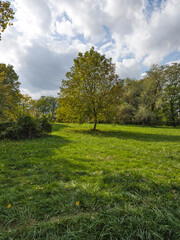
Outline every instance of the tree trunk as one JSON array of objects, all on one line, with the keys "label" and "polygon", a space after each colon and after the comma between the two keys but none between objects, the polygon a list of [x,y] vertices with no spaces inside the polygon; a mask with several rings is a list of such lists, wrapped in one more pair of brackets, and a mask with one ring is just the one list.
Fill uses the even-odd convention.
[{"label": "tree trunk", "polygon": [[95,114],[94,125],[94,129],[92,130],[96,131],[97,120],[97,116]]},{"label": "tree trunk", "polygon": [[174,108],[174,104],[172,100],[170,100],[170,104],[171,118],[171,124],[174,128],[176,126],[175,117]]},{"label": "tree trunk", "polygon": [[94,129],[92,130],[96,131],[97,119],[97,114],[94,101],[92,101],[93,107],[94,121]]}]

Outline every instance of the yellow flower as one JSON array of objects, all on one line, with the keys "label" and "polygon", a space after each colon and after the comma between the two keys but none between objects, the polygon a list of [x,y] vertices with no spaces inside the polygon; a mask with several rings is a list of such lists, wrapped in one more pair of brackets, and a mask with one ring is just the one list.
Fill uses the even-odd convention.
[{"label": "yellow flower", "polygon": [[11,208],[13,206],[10,204],[8,204],[7,208]]},{"label": "yellow flower", "polygon": [[78,206],[80,202],[78,201],[76,201],[75,205]]}]

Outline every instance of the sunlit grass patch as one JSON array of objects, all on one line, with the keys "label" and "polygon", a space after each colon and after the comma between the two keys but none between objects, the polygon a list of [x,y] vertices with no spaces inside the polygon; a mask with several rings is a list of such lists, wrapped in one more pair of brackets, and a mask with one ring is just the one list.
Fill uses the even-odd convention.
[{"label": "sunlit grass patch", "polygon": [[161,128],[109,125],[98,125],[98,132],[89,131],[93,126],[89,124],[80,125],[76,124],[54,124],[54,132],[50,136],[39,139],[20,141],[11,141],[5,140],[0,142],[0,182],[1,186],[0,203],[0,239],[111,239],[180,239],[180,152],[179,148],[180,138],[180,130],[175,128]]}]

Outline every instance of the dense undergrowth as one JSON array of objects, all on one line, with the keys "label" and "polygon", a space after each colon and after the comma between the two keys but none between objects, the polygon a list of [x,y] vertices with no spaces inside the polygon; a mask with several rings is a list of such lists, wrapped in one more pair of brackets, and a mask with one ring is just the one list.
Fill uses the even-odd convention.
[{"label": "dense undergrowth", "polygon": [[23,115],[19,117],[14,121],[0,122],[0,139],[9,139],[14,140],[27,139],[31,139],[47,135],[47,134],[51,133],[52,129],[52,127],[48,120],[45,116],[43,116],[40,118],[36,118],[29,115]]}]

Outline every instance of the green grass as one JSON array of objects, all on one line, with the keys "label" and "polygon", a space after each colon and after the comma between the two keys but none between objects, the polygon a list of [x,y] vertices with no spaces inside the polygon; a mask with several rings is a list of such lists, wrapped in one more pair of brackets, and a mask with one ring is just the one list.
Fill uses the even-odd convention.
[{"label": "green grass", "polygon": [[[134,240],[163,239],[176,240],[180,239],[180,151],[179,145],[180,141],[180,129],[164,127],[160,128],[131,126],[105,125],[98,125],[99,132],[88,131],[93,127],[89,124],[80,125],[76,124],[54,124],[52,136],[32,140],[20,141],[0,141],[0,240],[20,239],[25,240],[41,239],[54,240],[68,240],[75,239],[90,240],[129,239]],[[78,200],[80,205],[75,206]]]}]

